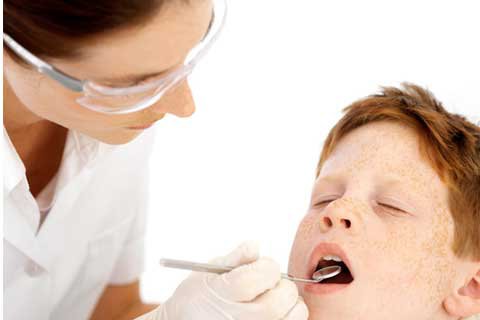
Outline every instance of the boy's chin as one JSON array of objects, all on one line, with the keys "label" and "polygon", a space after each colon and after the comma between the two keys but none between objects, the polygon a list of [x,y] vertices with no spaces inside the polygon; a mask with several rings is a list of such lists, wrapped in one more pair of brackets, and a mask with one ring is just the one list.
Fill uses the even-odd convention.
[{"label": "boy's chin", "polygon": [[[443,313],[438,313],[432,316],[431,312],[429,315],[423,314],[425,310],[419,310],[413,317],[411,311],[407,317],[394,311],[398,306],[396,305],[391,307],[385,306],[382,308],[378,308],[372,309],[368,307],[364,308],[355,305],[354,301],[351,306],[339,305],[334,304],[323,308],[315,307],[311,307],[305,299],[309,312],[309,316],[308,320],[328,320],[332,319],[339,320],[388,320],[448,320],[456,319],[475,320],[480,320],[480,316],[479,318],[454,318],[450,317]],[[374,305],[375,301],[372,301],[372,305]]]},{"label": "boy's chin", "polygon": [[341,297],[334,298],[330,298],[307,294],[302,295],[309,310],[309,320],[328,320],[330,319],[341,320],[364,319],[360,317],[360,310],[355,310],[355,304],[351,305],[346,302],[351,299],[345,299]]}]

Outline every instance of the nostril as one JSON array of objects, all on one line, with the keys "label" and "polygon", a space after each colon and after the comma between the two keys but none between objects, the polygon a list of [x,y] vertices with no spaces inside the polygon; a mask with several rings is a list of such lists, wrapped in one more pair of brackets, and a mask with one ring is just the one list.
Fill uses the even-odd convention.
[{"label": "nostril", "polygon": [[324,217],[323,220],[325,225],[329,227],[332,227],[333,225],[333,224],[332,220],[328,217]]},{"label": "nostril", "polygon": [[346,227],[345,228],[349,229],[351,226],[351,221],[347,219],[343,219],[341,220],[342,224]]}]

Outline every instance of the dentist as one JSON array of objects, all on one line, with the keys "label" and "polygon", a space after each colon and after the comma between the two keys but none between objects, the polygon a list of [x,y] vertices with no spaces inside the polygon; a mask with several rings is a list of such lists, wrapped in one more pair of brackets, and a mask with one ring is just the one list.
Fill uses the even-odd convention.
[{"label": "dentist", "polygon": [[4,319],[131,319],[135,318],[164,320],[197,319],[236,319],[240,320],[307,319],[308,313],[293,283],[280,279],[280,270],[272,260],[259,257],[257,247],[247,243],[215,262],[238,267],[223,276],[192,273],[167,300],[159,306],[142,303],[139,292],[139,280],[142,270],[148,172],[148,159],[153,141],[153,132],[147,129],[167,114],[188,118],[195,109],[187,78],[215,40],[224,23],[225,5],[224,0],[89,0],[77,1],[55,0],[4,0],[4,59],[3,92],[4,142],[2,146],[4,166]]}]

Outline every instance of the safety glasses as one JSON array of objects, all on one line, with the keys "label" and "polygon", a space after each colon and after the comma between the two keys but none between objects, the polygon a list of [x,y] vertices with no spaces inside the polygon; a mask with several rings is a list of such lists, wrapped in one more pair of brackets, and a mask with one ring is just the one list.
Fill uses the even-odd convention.
[{"label": "safety glasses", "polygon": [[88,80],[80,80],[61,71],[34,55],[5,33],[3,35],[4,41],[7,46],[26,62],[36,68],[38,72],[44,74],[72,91],[84,93],[81,97],[76,100],[79,104],[94,111],[109,114],[124,114],[139,111],[149,107],[157,102],[167,92],[183,81],[190,75],[197,64],[205,55],[216,40],[224,26],[227,8],[225,0],[213,0],[213,10],[212,19],[209,30],[201,42],[190,51],[182,65],[176,68],[165,75],[149,78],[138,85],[126,87],[114,87]]}]

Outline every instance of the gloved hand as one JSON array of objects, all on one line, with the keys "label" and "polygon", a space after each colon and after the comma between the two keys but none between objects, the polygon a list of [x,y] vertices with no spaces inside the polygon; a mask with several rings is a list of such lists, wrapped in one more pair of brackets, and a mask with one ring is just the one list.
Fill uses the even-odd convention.
[{"label": "gloved hand", "polygon": [[308,311],[302,299],[298,296],[298,292],[295,284],[288,280],[281,279],[279,266],[273,261],[267,258],[259,258],[258,247],[251,243],[244,243],[226,257],[214,259],[211,263],[235,267],[233,271],[220,275],[205,273],[192,273],[187,279],[183,281],[170,298],[158,308],[136,320],[139,320],[238,320],[308,320]]}]

